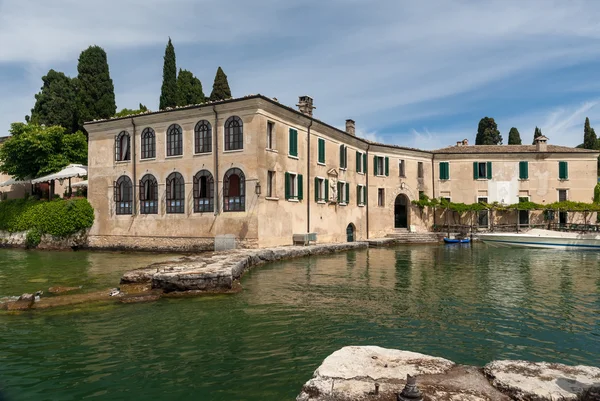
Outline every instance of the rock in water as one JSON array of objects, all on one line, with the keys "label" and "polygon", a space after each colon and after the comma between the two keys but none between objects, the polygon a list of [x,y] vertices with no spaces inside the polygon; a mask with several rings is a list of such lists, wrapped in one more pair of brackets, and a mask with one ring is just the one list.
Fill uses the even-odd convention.
[{"label": "rock in water", "polygon": [[18,300],[14,302],[6,304],[6,309],[9,310],[23,310],[30,309],[33,305],[35,301],[35,297],[34,294],[25,293],[20,296]]},{"label": "rock in water", "polygon": [[537,363],[522,361],[494,361],[484,367],[484,372],[490,379],[495,387],[517,400],[553,401],[558,400],[579,400],[589,388],[600,382],[600,369],[588,366],[570,366],[562,364],[541,362]]}]

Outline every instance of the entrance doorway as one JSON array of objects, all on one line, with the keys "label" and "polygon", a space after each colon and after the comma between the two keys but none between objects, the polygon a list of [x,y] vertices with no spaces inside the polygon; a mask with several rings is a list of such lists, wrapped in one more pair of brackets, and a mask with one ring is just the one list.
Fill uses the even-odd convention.
[{"label": "entrance doorway", "polygon": [[409,200],[407,196],[403,194],[399,194],[395,199],[394,208],[394,228],[408,228],[408,210]]},{"label": "entrance doorway", "polygon": [[354,242],[355,240],[355,228],[353,224],[351,222],[347,227],[346,232],[347,238],[347,242]]}]

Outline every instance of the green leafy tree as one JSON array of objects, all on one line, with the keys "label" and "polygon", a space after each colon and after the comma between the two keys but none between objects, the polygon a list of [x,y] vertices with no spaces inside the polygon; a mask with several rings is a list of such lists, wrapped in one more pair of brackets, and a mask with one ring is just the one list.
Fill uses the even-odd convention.
[{"label": "green leafy tree", "polygon": [[106,52],[100,47],[96,46],[92,46],[82,52],[79,58],[78,67],[78,94],[77,98],[78,106],[78,118],[80,130],[85,121],[91,121],[95,119],[104,119],[113,117],[116,111],[116,106],[113,81],[110,77],[109,69]]},{"label": "green leafy tree", "polygon": [[226,74],[225,74],[220,66],[219,66],[215,76],[213,87],[210,97],[210,101],[215,101],[228,99],[232,97]]},{"label": "green leafy tree", "polygon": [[497,145],[502,144],[502,137],[495,121],[493,118],[485,117],[480,120],[476,137],[475,145]]},{"label": "green leafy tree", "polygon": [[159,104],[159,109],[162,110],[168,107],[175,107],[177,104],[177,75],[175,51],[170,38],[165,50],[163,70],[163,79]]},{"label": "green leafy tree", "polygon": [[135,115],[143,113],[148,111],[147,107],[140,103],[139,108],[135,110],[133,109],[124,108],[115,114],[115,117],[123,117],[131,115]]},{"label": "green leafy tree", "polygon": [[536,145],[535,144],[535,141],[538,137],[543,135],[541,129],[536,126],[534,132],[534,136],[532,144]]},{"label": "green leafy tree", "polygon": [[508,145],[521,145],[522,143],[518,129],[514,127],[512,127],[509,132],[508,143]]},{"label": "green leafy tree", "polygon": [[71,163],[87,164],[87,143],[86,136],[80,131],[70,134],[66,132],[65,128],[58,126],[43,126],[31,123],[12,123],[10,131],[11,135],[0,148],[0,171],[20,179],[33,178],[57,172]]},{"label": "green leafy tree", "polygon": [[590,127],[589,117],[588,119],[587,116],[585,121],[584,128],[584,137],[583,144],[585,149],[597,149],[598,147],[598,139],[597,137],[594,129]]},{"label": "green leafy tree", "polygon": [[59,125],[65,128],[67,132],[71,133],[76,131],[78,126],[77,115],[77,91],[76,80],[65,75],[64,73],[55,71],[52,68],[46,75],[42,77],[43,85],[40,92],[34,96],[36,100],[34,107],[31,111],[31,116],[30,121],[37,124],[43,124],[48,126]]},{"label": "green leafy tree", "polygon": [[189,71],[180,69],[177,79],[177,106],[183,106],[204,103],[205,101],[205,96],[203,92],[201,81],[197,78]]}]

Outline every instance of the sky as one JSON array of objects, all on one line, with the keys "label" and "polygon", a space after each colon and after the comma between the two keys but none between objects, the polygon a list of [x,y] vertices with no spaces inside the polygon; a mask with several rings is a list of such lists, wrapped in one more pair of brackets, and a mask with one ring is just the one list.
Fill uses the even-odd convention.
[{"label": "sky", "polygon": [[210,94],[217,66],[224,68],[234,97],[258,93],[278,100],[293,107],[301,94],[314,98],[316,118],[343,129],[347,118],[356,120],[358,135],[375,141],[433,150],[466,138],[473,144],[480,118],[494,117],[506,144],[510,127],[518,127],[524,143],[531,143],[535,126],[539,126],[552,144],[575,146],[582,143],[585,117],[600,131],[600,2],[596,0],[417,0],[313,0],[293,1],[271,0],[114,0],[92,1],[70,0],[0,0],[0,136],[7,135],[11,122],[22,121],[33,106],[42,83],[41,78],[50,68],[76,77],[78,55],[91,44],[101,46],[106,50],[118,108],[136,108],[140,102],[152,110],[158,110],[164,50],[170,36],[176,49],[177,67],[190,70],[202,81],[205,94]]}]

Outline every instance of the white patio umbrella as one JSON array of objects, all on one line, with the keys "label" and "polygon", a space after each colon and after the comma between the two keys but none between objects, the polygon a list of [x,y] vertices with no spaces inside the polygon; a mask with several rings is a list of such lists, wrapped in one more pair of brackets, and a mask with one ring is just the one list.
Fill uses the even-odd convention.
[{"label": "white patio umbrella", "polygon": [[18,180],[13,177],[11,177],[11,178],[5,181],[0,183],[0,187],[12,186],[13,185],[28,184],[32,182],[29,180]]},{"label": "white patio umbrella", "polygon": [[55,180],[59,180],[61,181],[65,179],[69,179],[69,193],[71,193],[71,178],[87,176],[88,172],[86,166],[79,164],[70,164],[59,172],[55,173],[45,176],[37,178],[31,181],[33,184],[46,182],[50,182]]},{"label": "white patio umbrella", "polygon": [[88,180],[83,180],[85,181],[82,181],[72,184],[72,187],[87,187],[88,185]]}]

